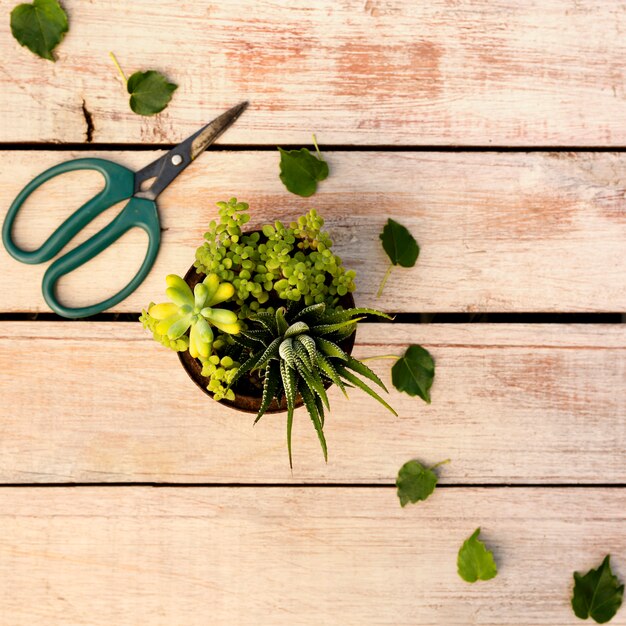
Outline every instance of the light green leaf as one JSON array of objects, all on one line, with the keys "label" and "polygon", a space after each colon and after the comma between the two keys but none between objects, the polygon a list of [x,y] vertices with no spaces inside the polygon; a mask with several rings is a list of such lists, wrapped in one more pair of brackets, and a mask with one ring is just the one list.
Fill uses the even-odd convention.
[{"label": "light green leaf", "polygon": [[428,351],[417,345],[411,345],[406,351],[403,357],[399,358],[392,368],[392,382],[398,391],[405,392],[411,396],[418,396],[426,402],[430,404],[431,400],[430,395],[430,389],[434,380],[435,370],[434,360]]},{"label": "light green leaf", "polygon": [[326,179],[329,173],[329,169],[327,164],[324,160],[313,155],[308,149],[304,148],[297,150],[286,151],[279,147],[278,149],[281,155],[280,164],[280,179],[289,191],[297,195],[304,197],[308,197],[314,194],[317,188],[317,183]]},{"label": "light green leaf", "polygon": [[145,72],[136,72],[128,78],[127,87],[128,93],[131,95],[130,100],[130,106],[133,112],[140,115],[147,116],[155,115],[165,109],[171,99],[173,92],[177,89],[177,85],[169,82],[163,75],[153,69]]},{"label": "light green leaf", "polygon": [[610,565],[610,555],[607,555],[600,566],[596,569],[589,570],[585,575],[575,572],[574,577],[575,583],[571,602],[575,615],[581,619],[591,618],[598,623],[605,623],[611,620],[621,606],[623,598],[624,586],[612,572]]},{"label": "light green leaf", "polygon": [[432,467],[427,468],[414,459],[404,464],[399,470],[396,482],[397,490],[397,494],[402,508],[409,502],[414,503],[425,500],[432,494],[438,481],[438,477],[433,470],[440,465],[449,462],[448,460],[439,463]]},{"label": "light green leaf", "polygon": [[458,574],[464,580],[471,583],[481,580],[488,580],[494,578],[497,574],[497,568],[491,551],[487,550],[483,542],[478,539],[480,532],[480,528],[477,528],[473,534],[465,541],[459,551],[457,561]]},{"label": "light green leaf", "polygon": [[61,42],[68,30],[68,21],[67,16],[57,0],[34,0],[32,4],[20,4],[12,10],[10,19],[12,35],[23,46],[28,48],[37,55],[45,59],[55,61],[51,51]]}]

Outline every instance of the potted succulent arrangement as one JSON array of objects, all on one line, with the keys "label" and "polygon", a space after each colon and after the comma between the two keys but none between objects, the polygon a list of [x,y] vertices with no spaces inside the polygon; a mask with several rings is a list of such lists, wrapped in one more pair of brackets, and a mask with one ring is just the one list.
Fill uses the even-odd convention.
[{"label": "potted succulent arrangement", "polygon": [[256,231],[244,231],[249,220],[248,205],[233,198],[226,202],[218,202],[219,220],[211,221],[203,245],[197,249],[195,262],[183,279],[175,274],[166,277],[168,302],[148,305],[139,319],[159,342],[178,353],[182,364],[196,384],[215,400],[239,410],[257,413],[255,423],[267,412],[286,411],[289,461],[292,465],[291,434],[295,407],[304,405],[313,423],[326,460],[327,447],[323,429],[325,414],[329,409],[327,388],[334,384],[345,394],[349,387],[361,389],[395,414],[394,410],[372,387],[371,383],[387,391],[383,382],[369,367],[351,355],[357,324],[367,314],[389,318],[385,313],[372,309],[354,307],[355,271],[345,269],[340,258],[333,253],[330,235],[323,229],[324,221],[314,209],[287,225],[277,221]]}]

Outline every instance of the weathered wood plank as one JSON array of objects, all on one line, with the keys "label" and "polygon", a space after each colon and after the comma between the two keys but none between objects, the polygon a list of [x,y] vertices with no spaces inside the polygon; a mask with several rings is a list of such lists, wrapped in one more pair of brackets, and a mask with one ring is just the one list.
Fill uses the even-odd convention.
[{"label": "weathered wood plank", "polygon": [[[279,217],[287,220],[315,206],[326,218],[340,256],[358,271],[358,302],[397,311],[626,311],[626,212],[624,208],[626,155],[605,153],[562,154],[420,153],[328,153],[332,174],[313,198],[303,199],[288,193],[278,178],[278,157],[276,152],[211,152],[204,155],[160,198],[160,213],[164,229],[161,253],[149,278],[136,293],[115,308],[119,311],[138,311],[150,301],[162,298],[166,273],[187,271],[209,222],[216,214],[215,201],[236,195],[252,204],[253,227]],[[79,172],[49,183],[32,197],[16,224],[16,240],[34,249],[66,217],[102,185],[97,173]],[[130,235],[60,284],[68,304],[83,305],[98,301],[122,287],[139,266],[145,252],[145,236],[139,231]],[[44,266],[27,266],[14,261],[0,248],[1,311],[47,311],[40,289]],[[18,191],[41,170],[78,154],[74,152],[0,152],[0,220]],[[388,216],[407,224],[421,244],[421,254],[415,269],[394,271],[381,302],[373,297],[388,264],[377,237]],[[158,153],[97,153],[137,168],[151,161]],[[79,236],[82,240],[113,217],[105,214]]]},{"label": "weathered wood plank", "polygon": [[[10,35],[8,18],[0,23],[0,52],[6,61],[0,70],[0,140],[82,142],[88,137],[84,107],[91,115],[95,142],[174,142],[191,133],[209,117],[247,97],[252,103],[249,111],[223,141],[248,144],[309,141],[311,131],[318,131],[321,142],[358,144],[591,145],[620,146],[626,143],[623,61],[625,54],[626,5],[620,1],[529,0],[521,3],[514,0],[462,2],[443,0],[421,3],[351,0],[279,2],[239,0],[222,3],[163,1],[156,3],[103,0],[92,2],[64,0],[71,22],[70,33],[58,50],[56,64],[41,60],[19,46]],[[107,54],[113,48],[127,72],[154,67],[180,85],[169,108],[155,120],[135,116],[128,107],[128,96]]]},{"label": "weathered wood plank", "polygon": [[[579,624],[570,607],[573,571],[595,567],[608,552],[613,556],[612,565],[623,581],[626,573],[626,494],[623,489],[441,489],[426,503],[401,510],[393,489],[253,488],[168,489],[132,488],[40,489],[5,490],[0,499],[1,605],[0,623],[14,626],[61,625],[122,626],[139,624],[234,625],[281,624],[466,626],[470,624],[554,626]],[[456,557],[460,544],[479,526],[498,563],[499,575],[491,581],[469,585],[456,575]],[[624,607],[611,623],[626,624]]]},{"label": "weathered wood plank", "polygon": [[[431,406],[395,391],[389,399],[400,415],[394,417],[365,394],[352,392],[349,402],[336,390],[331,390],[331,412],[324,427],[329,444],[329,464],[324,463],[315,432],[303,408],[297,411],[294,426],[294,472],[288,470],[284,415],[265,416],[253,429],[253,416],[237,413],[208,399],[188,379],[175,354],[154,343],[138,323],[48,322],[5,322],[0,325],[0,396],[2,400],[0,444],[0,483],[133,481],[281,483],[285,482],[392,483],[401,464],[413,457],[432,463],[451,457],[442,475],[443,482],[452,483],[626,483],[626,326],[577,325],[403,325],[365,324],[359,330],[355,355],[367,356],[402,352],[409,343],[422,343],[436,358],[437,370]],[[390,361],[374,361],[370,364],[389,382]]]}]

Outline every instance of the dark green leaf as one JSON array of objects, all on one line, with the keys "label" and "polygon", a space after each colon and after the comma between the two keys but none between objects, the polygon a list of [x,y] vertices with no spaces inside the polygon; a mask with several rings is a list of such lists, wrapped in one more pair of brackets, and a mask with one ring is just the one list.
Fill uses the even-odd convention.
[{"label": "dark green leaf", "polygon": [[319,367],[330,380],[340,388],[346,398],[347,394],[345,386],[329,359],[319,352],[316,357],[316,361]]},{"label": "dark green leaf", "polygon": [[497,573],[497,568],[491,551],[487,550],[483,542],[478,539],[480,532],[480,528],[477,528],[475,532],[465,541],[459,551],[457,561],[458,574],[464,580],[471,583],[481,580],[488,580],[494,578]]},{"label": "dark green leaf", "polygon": [[280,360],[280,372],[287,403],[287,437],[288,451],[290,467],[293,468],[292,459],[292,430],[294,410],[297,391],[297,378],[295,372],[292,368],[288,367],[284,360]]},{"label": "dark green leaf", "polygon": [[413,460],[404,464],[399,470],[396,482],[397,490],[397,494],[402,508],[409,502],[414,503],[425,500],[431,495],[437,484],[438,478],[432,468],[427,468],[417,461]]},{"label": "dark green leaf", "polygon": [[366,392],[369,395],[375,399],[396,416],[398,415],[396,411],[378,394],[365,383],[353,374],[342,364],[336,364],[337,372],[346,380],[350,383]]},{"label": "dark green leaf", "polygon": [[318,335],[329,334],[346,328],[350,331],[347,335],[352,334],[356,328],[357,323],[363,319],[363,316],[358,318],[350,319],[346,321],[330,324],[324,324],[313,326],[310,330]]},{"label": "dark green leaf", "polygon": [[600,566],[596,569],[591,569],[584,576],[577,572],[574,573],[575,584],[571,603],[576,616],[584,620],[590,617],[598,623],[605,623],[611,620],[621,606],[623,598],[624,586],[619,584],[619,580],[612,572],[610,566],[610,555],[607,555]]},{"label": "dark green leaf", "polygon": [[381,387],[384,391],[388,392],[387,388],[382,381],[370,368],[360,361],[350,356],[348,356],[345,366],[367,378]]},{"label": "dark green leaf", "polygon": [[392,368],[392,382],[398,391],[403,391],[412,396],[418,396],[428,403],[431,403],[430,390],[434,379],[435,371],[435,366],[434,361],[429,352],[420,346],[416,345],[411,345],[406,351],[404,356],[398,359]]},{"label": "dark green leaf", "polygon": [[327,324],[350,320],[357,315],[369,314],[391,320],[393,317],[385,313],[375,309],[367,308],[352,308],[330,313],[325,315],[320,319],[320,323]]},{"label": "dark green leaf", "polygon": [[405,267],[410,267],[414,266],[419,254],[419,247],[416,241],[409,231],[404,226],[389,218],[380,235],[383,247],[390,259],[393,265],[399,265]]},{"label": "dark green leaf", "polygon": [[296,314],[291,323],[293,323],[305,317],[310,316],[315,320],[325,312],[326,306],[324,303],[318,303],[306,307]]},{"label": "dark green leaf", "polygon": [[328,459],[327,445],[323,431],[323,427],[318,410],[314,395],[307,387],[303,386],[300,391],[304,404],[317,432],[324,456],[326,463]]},{"label": "dark green leaf", "polygon": [[67,16],[57,0],[34,0],[32,4],[20,4],[11,11],[11,30],[14,37],[21,45],[26,47],[42,58],[54,61],[52,51],[62,40],[68,30],[68,21]]},{"label": "dark green leaf", "polygon": [[303,380],[313,393],[315,393],[320,397],[327,409],[330,409],[327,394],[319,375],[319,371],[315,368],[311,373],[304,368],[299,368],[298,372]]},{"label": "dark green leaf", "polygon": [[151,70],[144,72],[136,72],[128,79],[127,86],[128,93],[131,95],[130,100],[130,106],[133,112],[140,115],[147,116],[155,115],[163,110],[167,106],[171,99],[173,92],[177,89],[177,85],[169,82],[163,75],[156,71]]},{"label": "dark green leaf", "polygon": [[327,356],[341,359],[342,360],[347,361],[348,355],[338,346],[334,343],[318,336],[315,340],[319,350]]},{"label": "dark green leaf", "polygon": [[281,155],[280,164],[280,179],[289,191],[297,195],[304,197],[308,197],[314,194],[317,188],[317,182],[322,181],[327,178],[329,171],[327,163],[323,160],[310,153],[308,149],[304,148],[297,150],[286,151],[279,147],[278,149]]},{"label": "dark green leaf", "polygon": [[278,389],[280,382],[280,371],[278,361],[270,361],[265,370],[265,378],[264,382],[261,406],[254,422],[256,424],[266,411],[274,398]]}]

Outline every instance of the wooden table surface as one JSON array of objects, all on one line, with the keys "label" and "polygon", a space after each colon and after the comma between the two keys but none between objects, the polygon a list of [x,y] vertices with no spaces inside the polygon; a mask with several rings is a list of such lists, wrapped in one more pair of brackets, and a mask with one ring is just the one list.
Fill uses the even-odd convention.
[{"label": "wooden table surface", "polygon": [[[615,572],[626,581],[626,327],[619,312],[626,311],[626,1],[610,0],[253,1],[63,0],[71,27],[53,65],[20,48],[10,34],[8,14],[15,2],[0,0],[0,219],[21,187],[47,166],[78,156],[104,156],[138,168],[242,98],[252,103],[234,127],[159,198],[164,240],[155,267],[141,288],[110,312],[93,320],[67,321],[48,313],[39,287],[45,267],[20,265],[0,249],[0,625],[8,625],[421,625],[557,625],[579,623],[569,607],[574,572],[593,568],[610,552]],[[358,305],[380,306],[374,295],[387,265],[376,236],[389,216],[410,227],[422,247],[416,268],[395,271],[385,291],[384,309],[399,314],[394,325],[365,323],[358,330],[356,356],[401,352],[410,342],[426,346],[438,363],[431,406],[395,392],[396,419],[364,395],[347,401],[333,389],[326,429],[330,457],[326,466],[306,414],[295,413],[293,473],[288,468],[283,415],[259,422],[206,399],[187,378],[174,355],[153,342],[133,316],[162,294],[164,275],[188,269],[217,202],[235,195],[251,204],[252,226],[315,208],[324,215],[340,256],[358,272]],[[82,172],[59,178],[34,194],[17,223],[16,241],[32,249],[102,184],[96,174]],[[134,232],[60,284],[65,302],[87,304],[125,284],[144,256],[145,237]],[[290,195],[279,181],[277,146],[309,146],[314,131],[332,171],[315,196],[305,199]],[[155,118],[135,117],[108,53],[113,50],[127,72],[154,67],[180,86],[167,110]],[[430,500],[401,510],[393,487],[398,467],[413,457],[430,464],[451,457]],[[457,548],[480,525],[500,571],[492,581],[468,585],[455,573]],[[82,241],[112,218],[117,206],[76,237]],[[389,379],[389,361],[377,361],[374,369]],[[626,625],[626,608],[610,623]]]}]

